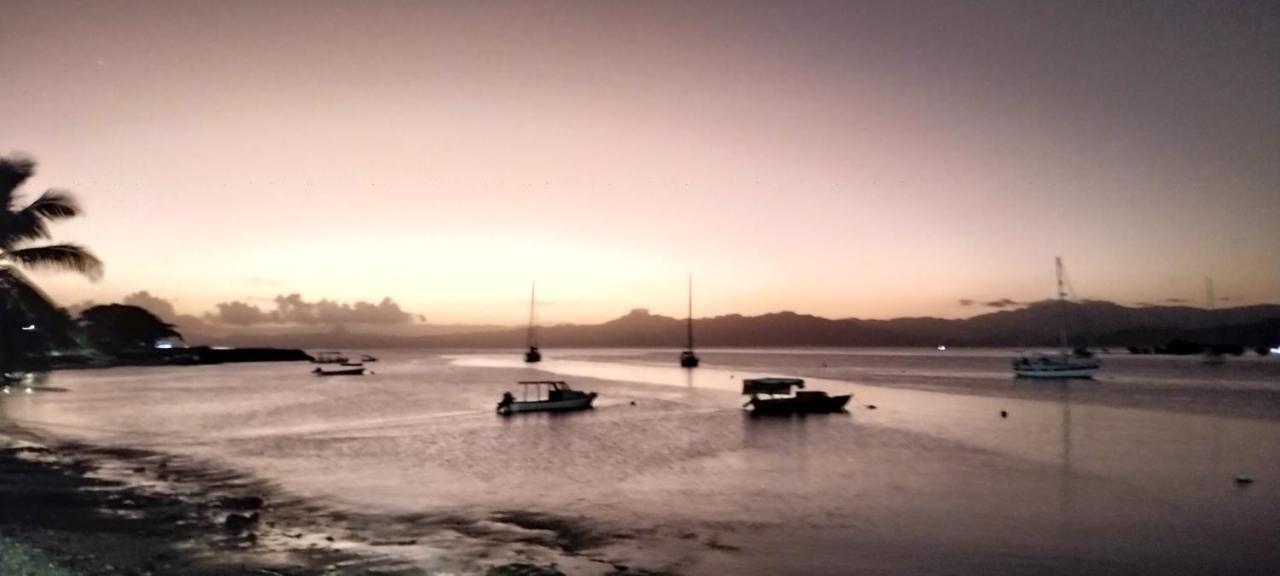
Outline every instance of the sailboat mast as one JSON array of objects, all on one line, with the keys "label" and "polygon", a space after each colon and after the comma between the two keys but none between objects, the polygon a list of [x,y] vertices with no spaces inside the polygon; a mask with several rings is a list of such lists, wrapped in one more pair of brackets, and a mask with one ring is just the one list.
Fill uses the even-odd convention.
[{"label": "sailboat mast", "polygon": [[688,282],[688,301],[687,324],[687,350],[692,351],[694,347],[693,332],[692,309],[692,277],[690,274]]},{"label": "sailboat mast", "polygon": [[1068,348],[1066,324],[1066,292],[1064,287],[1063,270],[1063,266],[1061,257],[1055,257],[1055,267],[1057,283],[1057,293],[1059,304],[1059,312],[1061,316],[1060,337],[1060,351],[1064,356],[1068,354]]},{"label": "sailboat mast", "polygon": [[531,285],[531,294],[529,320],[528,335],[527,339],[530,347],[536,346],[535,314],[536,292],[536,282]]}]

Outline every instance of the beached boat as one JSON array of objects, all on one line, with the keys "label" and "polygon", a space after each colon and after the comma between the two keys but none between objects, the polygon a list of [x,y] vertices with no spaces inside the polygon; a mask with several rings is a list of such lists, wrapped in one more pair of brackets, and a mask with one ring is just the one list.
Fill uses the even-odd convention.
[{"label": "beached boat", "polygon": [[688,300],[687,331],[687,339],[686,346],[680,356],[680,365],[685,368],[695,368],[699,366],[700,361],[694,350],[692,307],[692,278],[691,275],[689,279]]},{"label": "beached boat", "polygon": [[[1092,378],[1101,367],[1101,362],[1089,354],[1072,353],[1067,342],[1065,317],[1060,332],[1059,350],[1057,354],[1035,353],[1026,354],[1012,361],[1012,369],[1017,377],[1041,379],[1057,379]],[[1060,257],[1055,259],[1059,308],[1065,313],[1067,293],[1064,286],[1062,261]]]},{"label": "beached boat", "polygon": [[[523,412],[545,411],[558,412],[590,409],[594,400],[598,395],[594,392],[585,392],[571,389],[564,381],[522,381],[518,383],[523,387],[523,397],[519,400],[510,392],[505,392],[502,399],[497,405],[497,413],[504,415]],[[544,399],[542,392],[544,386],[547,391]],[[534,389],[530,400],[530,388]]]},{"label": "beached boat", "polygon": [[791,396],[792,388],[803,389],[805,384],[803,379],[793,378],[759,378],[757,379],[744,379],[742,393],[752,397],[743,407],[750,407],[753,415],[780,415],[841,412],[851,399],[851,395],[829,396],[825,391],[810,391],[798,390]]},{"label": "beached boat", "polygon": [[316,354],[312,361],[313,363],[322,364],[341,364],[350,360],[340,352],[336,351],[321,351]]},{"label": "beached boat", "polygon": [[525,352],[524,357],[526,363],[536,363],[541,361],[542,357],[537,345],[536,316],[536,282],[531,288],[530,314],[527,338],[528,350]]},{"label": "beached boat", "polygon": [[326,370],[318,367],[311,372],[315,375],[324,377],[331,376],[356,376],[363,375],[365,371],[365,367],[357,367]]}]

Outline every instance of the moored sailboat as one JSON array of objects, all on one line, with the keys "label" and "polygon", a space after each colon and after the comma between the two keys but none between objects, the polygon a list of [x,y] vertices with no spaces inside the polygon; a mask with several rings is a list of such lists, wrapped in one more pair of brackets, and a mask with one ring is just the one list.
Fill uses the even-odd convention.
[{"label": "moored sailboat", "polygon": [[[1064,316],[1060,333],[1058,354],[1037,353],[1025,354],[1012,362],[1012,369],[1017,377],[1048,379],[1092,378],[1101,367],[1100,361],[1090,355],[1073,354],[1067,343],[1066,324]],[[1065,315],[1066,292],[1064,288],[1062,259],[1058,256],[1055,260],[1059,308]]]},{"label": "moored sailboat", "polygon": [[[1217,366],[1226,364],[1226,356],[1216,348],[1215,344],[1211,342],[1205,345],[1205,349],[1201,361],[1204,365]],[[1211,278],[1205,277],[1207,309],[1210,313],[1214,312],[1215,304],[1213,282]],[[1212,314],[1210,314],[1210,321],[1213,322]]]},{"label": "moored sailboat", "polygon": [[524,355],[525,363],[535,363],[540,362],[542,357],[537,345],[536,316],[536,282],[531,288],[531,296],[529,322],[527,339],[528,349]]},{"label": "moored sailboat", "polygon": [[694,350],[693,326],[692,309],[692,279],[691,275],[689,279],[688,298],[687,329],[687,339],[686,346],[680,356],[680,365],[685,368],[695,368],[699,366],[700,361]]}]

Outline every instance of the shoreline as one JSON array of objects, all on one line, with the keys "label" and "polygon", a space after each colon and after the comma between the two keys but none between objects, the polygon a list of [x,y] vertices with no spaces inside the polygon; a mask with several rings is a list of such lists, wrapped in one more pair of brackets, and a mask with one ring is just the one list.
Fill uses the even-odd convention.
[{"label": "shoreline", "polygon": [[122,447],[105,447],[46,439],[8,420],[0,400],[0,550],[13,551],[19,562],[15,576],[152,576],[172,574],[216,576],[351,576],[358,575],[415,576],[436,573],[414,561],[412,554],[394,554],[395,549],[434,548],[441,537],[463,549],[480,543],[519,549],[513,554],[474,552],[465,564],[450,563],[442,572],[491,576],[564,576],[565,572],[609,576],[632,574],[656,576],[665,574],[594,558],[589,549],[610,544],[617,535],[575,518],[563,518],[526,510],[496,510],[484,518],[466,518],[445,513],[390,516],[353,512],[292,496],[264,481],[226,468],[158,452]]},{"label": "shoreline", "polygon": [[[215,576],[238,574],[287,574],[292,575],[333,574],[333,567],[360,559],[352,554],[311,544],[301,545],[303,533],[293,527],[298,511],[294,502],[276,501],[269,486],[232,472],[207,468],[165,455],[138,450],[49,442],[5,420],[0,406],[0,537],[40,552],[59,569],[80,575],[204,574]],[[278,540],[297,534],[298,546],[281,546]]]}]

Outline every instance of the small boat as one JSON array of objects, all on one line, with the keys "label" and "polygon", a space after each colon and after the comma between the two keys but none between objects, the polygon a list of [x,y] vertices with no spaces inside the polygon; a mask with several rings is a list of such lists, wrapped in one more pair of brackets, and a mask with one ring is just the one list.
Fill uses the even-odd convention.
[{"label": "small boat", "polygon": [[[1202,364],[1210,366],[1220,366],[1226,364],[1226,356],[1215,345],[1211,344],[1206,346],[1201,360]],[[1215,308],[1215,301],[1212,278],[1205,277],[1207,310],[1211,315]]]},{"label": "small boat", "polygon": [[317,376],[356,376],[363,375],[365,371],[365,367],[357,367],[327,370],[317,367],[311,372]]},{"label": "small boat", "polygon": [[[1101,362],[1093,357],[1092,353],[1086,350],[1078,351],[1072,354],[1067,342],[1065,318],[1060,333],[1059,350],[1057,354],[1036,353],[1026,354],[1013,360],[1011,366],[1017,378],[1052,379],[1091,378],[1101,367]],[[1066,293],[1064,285],[1062,259],[1055,257],[1059,306],[1065,313]]]},{"label": "small boat", "polygon": [[364,363],[373,362],[377,362],[379,359],[371,355],[366,354],[361,356],[361,362]]},{"label": "small boat", "polygon": [[743,380],[743,394],[752,397],[743,407],[750,407],[752,415],[780,415],[841,412],[850,400],[852,395],[829,396],[825,391],[807,391],[797,390],[795,395],[789,395],[793,387],[799,389],[804,388],[804,380],[796,378],[759,378]]},{"label": "small boat", "polygon": [[340,352],[336,351],[322,351],[317,353],[311,362],[318,364],[341,364],[350,360]]},{"label": "small boat", "polygon": [[536,316],[535,318],[536,290],[536,283],[531,288],[531,294],[529,324],[528,330],[527,341],[529,347],[524,356],[525,363],[537,363],[541,361],[542,357],[537,345]]},{"label": "small boat", "polygon": [[[511,392],[506,392],[496,408],[498,414],[507,415],[515,413],[541,411],[560,412],[590,409],[594,400],[598,395],[594,392],[585,392],[571,389],[564,381],[520,381],[524,395],[522,400],[517,400]],[[533,388],[533,400],[529,400],[529,387]],[[546,397],[542,398],[542,387],[546,388]]]},{"label": "small boat", "polygon": [[339,364],[340,366],[347,367],[363,367],[363,362],[346,361]]},{"label": "small boat", "polygon": [[687,338],[686,347],[682,352],[680,356],[680,365],[685,368],[695,368],[699,366],[700,361],[694,350],[692,307],[692,279],[690,275],[689,283],[688,298],[687,333]]},{"label": "small boat", "polygon": [[1101,366],[1100,362],[1093,358],[1083,358],[1069,355],[1055,354],[1033,353],[1014,360],[1013,367],[1016,376],[1022,378],[1055,379],[1092,378]]}]

